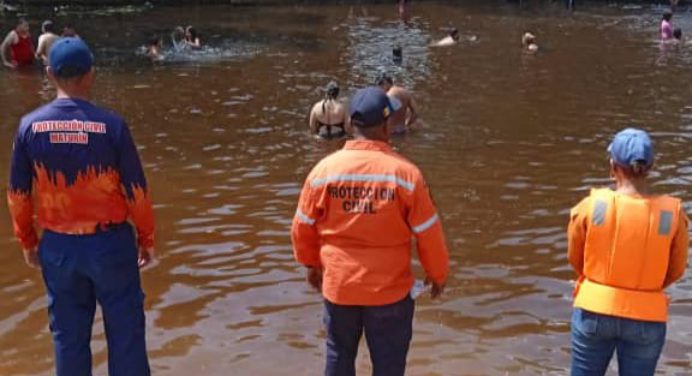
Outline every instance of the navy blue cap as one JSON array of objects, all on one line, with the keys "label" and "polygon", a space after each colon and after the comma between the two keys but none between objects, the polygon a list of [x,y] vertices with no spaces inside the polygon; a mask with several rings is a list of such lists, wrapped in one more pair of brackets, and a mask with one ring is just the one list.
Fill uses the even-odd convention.
[{"label": "navy blue cap", "polygon": [[70,78],[83,75],[90,71],[93,65],[93,56],[89,48],[84,41],[79,38],[68,37],[58,39],[52,46],[49,53],[49,60],[51,69],[55,76],[62,78]]},{"label": "navy blue cap", "polygon": [[350,114],[353,126],[362,127],[369,127],[382,124],[391,114],[401,108],[401,104],[396,98],[388,96],[380,87],[368,87],[359,90],[354,94],[350,102]]},{"label": "navy blue cap", "polygon": [[621,166],[628,167],[636,163],[641,163],[650,168],[654,162],[654,156],[652,142],[647,132],[640,129],[632,128],[627,128],[617,133],[608,148],[611,157],[614,162]]}]

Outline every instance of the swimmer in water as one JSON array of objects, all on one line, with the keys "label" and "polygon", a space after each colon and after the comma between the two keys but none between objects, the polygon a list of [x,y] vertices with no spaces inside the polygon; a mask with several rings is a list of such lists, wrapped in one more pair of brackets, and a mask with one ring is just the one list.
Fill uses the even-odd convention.
[{"label": "swimmer in water", "polygon": [[154,61],[158,61],[163,60],[163,56],[161,53],[161,42],[158,37],[154,37],[150,39],[146,46],[146,56]]},{"label": "swimmer in water", "polygon": [[77,33],[76,30],[72,24],[66,24],[63,28],[62,38],[63,37],[81,38],[80,37]]},{"label": "swimmer in water", "polygon": [[171,34],[171,40],[174,50],[179,52],[186,48],[185,35],[185,29],[181,26],[176,26]]},{"label": "swimmer in water", "polygon": [[393,48],[392,53],[392,58],[394,63],[397,64],[401,64],[403,61],[403,52],[402,47],[397,45]]},{"label": "swimmer in water", "polygon": [[528,32],[526,32],[522,37],[522,45],[524,49],[524,51],[532,53],[536,53],[539,49],[539,47],[536,43],[536,38],[532,33]]},{"label": "swimmer in water", "polygon": [[438,41],[433,43],[431,46],[436,47],[443,47],[455,45],[459,42],[460,38],[459,32],[457,28],[455,27],[450,30],[450,31],[448,35],[444,38]]},{"label": "swimmer in water", "polygon": [[672,18],[672,12],[667,11],[663,14],[661,23],[660,30],[661,39],[665,41],[673,38],[673,26],[671,22]]},{"label": "swimmer in water", "polygon": [[673,32],[673,36],[674,40],[676,43],[680,43],[683,42],[682,35],[682,30],[679,28],[675,28]]},{"label": "swimmer in water", "polygon": [[38,39],[38,46],[35,55],[36,59],[41,60],[44,65],[48,66],[48,52],[52,46],[54,42],[60,38],[54,31],[54,26],[53,21],[47,20],[43,22],[41,30],[42,32]]},{"label": "swimmer in water", "polygon": [[388,120],[388,126],[391,134],[397,135],[401,135],[413,130],[418,116],[417,107],[412,94],[406,89],[402,87],[394,85],[392,77],[386,73],[382,73],[375,79],[375,84],[387,93],[389,97],[395,99],[399,106],[390,116]]},{"label": "swimmer in water", "polygon": [[188,26],[185,30],[185,44],[189,47],[193,49],[198,49],[202,47],[200,39],[197,32],[193,27],[194,26]]},{"label": "swimmer in water", "polygon": [[309,122],[310,133],[325,139],[340,138],[344,137],[351,132],[348,114],[345,106],[337,100],[340,92],[340,88],[336,82],[332,81],[327,85],[326,90],[325,98],[313,105],[310,115]]}]

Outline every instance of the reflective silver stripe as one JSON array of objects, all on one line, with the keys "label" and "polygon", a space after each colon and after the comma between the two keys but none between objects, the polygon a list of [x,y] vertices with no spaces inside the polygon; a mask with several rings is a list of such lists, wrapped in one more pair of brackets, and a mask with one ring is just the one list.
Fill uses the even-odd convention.
[{"label": "reflective silver stripe", "polygon": [[296,217],[302,222],[309,225],[313,225],[315,224],[315,220],[311,218],[306,215],[299,209],[297,209],[296,213]]},{"label": "reflective silver stripe", "polygon": [[600,226],[604,224],[608,205],[605,201],[597,200],[595,203],[592,215],[592,223],[597,226]]},{"label": "reflective silver stripe", "polygon": [[412,228],[413,233],[420,233],[425,231],[434,225],[439,219],[439,218],[438,214],[434,214],[432,217],[423,223],[419,225]]},{"label": "reflective silver stripe", "polygon": [[670,233],[672,225],[673,213],[669,211],[661,211],[660,215],[658,233],[660,235],[667,235]]},{"label": "reflective silver stripe", "polygon": [[316,179],[311,182],[311,187],[314,188],[333,182],[389,182],[394,183],[410,191],[414,191],[415,184],[411,183],[400,178],[395,175],[379,174],[342,174],[340,175],[335,175],[322,178]]}]

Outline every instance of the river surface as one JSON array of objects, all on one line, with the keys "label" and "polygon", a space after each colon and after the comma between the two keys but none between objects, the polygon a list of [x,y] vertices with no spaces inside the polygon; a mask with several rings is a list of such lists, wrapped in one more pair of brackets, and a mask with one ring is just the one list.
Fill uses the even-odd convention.
[{"label": "river surface", "polygon": [[[437,302],[423,296],[418,302],[409,368],[410,375],[566,375],[569,362],[569,316],[573,274],[566,260],[566,227],[569,209],[593,186],[609,184],[605,146],[618,129],[634,124],[650,130],[660,156],[653,179],[655,191],[672,193],[692,203],[692,104],[692,45],[661,49],[656,39],[660,8],[649,6],[586,6],[569,15],[559,5],[520,9],[512,4],[476,1],[460,5],[414,4],[412,25],[400,25],[394,5],[350,6],[128,8],[85,13],[62,11],[57,24],[70,19],[94,48],[100,69],[93,100],[123,114],[128,119],[145,165],[157,213],[159,266],[143,273],[151,364],[155,375],[319,375],[324,361],[320,297],[303,283],[303,270],[292,259],[289,230],[301,184],[313,164],[340,145],[318,141],[307,134],[307,111],[331,78],[340,81],[344,95],[370,82],[382,69],[413,91],[421,108],[422,130],[392,142],[395,148],[423,169],[441,212],[451,254],[451,276],[445,297]],[[50,375],[53,363],[43,286],[39,273],[24,266],[18,245],[12,238],[4,198],[0,210],[0,375]],[[52,94],[39,70],[21,73],[0,71],[0,175],[0,185],[5,187],[12,138],[21,115],[48,100]],[[673,298],[668,338],[659,367],[660,375],[692,374],[692,280],[688,276],[668,290]],[[191,56],[168,55],[168,60],[155,65],[138,55],[138,49],[153,33],[165,38],[175,25],[193,23],[211,47]],[[105,339],[100,319],[94,327],[95,374],[106,375]],[[436,49],[426,47],[452,23],[461,30],[462,42],[457,47]],[[536,34],[542,51],[535,56],[521,53],[520,34],[529,30]],[[683,9],[674,20],[692,35],[692,14]],[[391,47],[403,46],[404,64],[391,63]],[[363,375],[370,371],[364,346],[357,364]],[[35,30],[41,15],[29,13]]]}]

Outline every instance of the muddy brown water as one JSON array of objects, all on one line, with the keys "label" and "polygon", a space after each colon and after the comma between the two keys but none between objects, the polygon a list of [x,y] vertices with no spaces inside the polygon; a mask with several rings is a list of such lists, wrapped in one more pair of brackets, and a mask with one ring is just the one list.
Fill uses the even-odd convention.
[{"label": "muddy brown water", "polygon": [[[372,80],[378,69],[386,69],[414,92],[420,104],[423,130],[392,142],[398,151],[417,163],[426,174],[443,217],[452,259],[448,292],[441,301],[419,300],[409,367],[410,375],[565,375],[569,362],[569,322],[572,272],[567,264],[565,229],[568,211],[592,186],[608,184],[605,147],[613,132],[633,123],[651,130],[660,158],[652,179],[656,191],[673,193],[689,202],[692,179],[692,107],[689,103],[692,78],[692,46],[661,49],[655,39],[660,8],[631,6],[586,6],[571,16],[557,6],[519,9],[507,3],[465,5],[413,4],[414,23],[406,28],[397,22],[395,6],[302,6],[273,8],[173,7],[124,14],[104,12],[78,16],[79,32],[93,45],[100,65],[94,100],[126,115],[140,149],[157,209],[159,266],[144,273],[148,344],[155,375],[318,375],[324,362],[320,297],[305,286],[301,268],[293,261],[288,231],[301,183],[312,165],[339,145],[317,141],[306,134],[306,112],[330,78],[339,80],[345,95]],[[53,363],[43,286],[38,273],[24,266],[17,244],[12,239],[6,205],[2,199],[0,225],[0,375],[50,375]],[[12,138],[20,116],[52,96],[39,70],[23,73],[0,72],[0,141],[6,157],[0,158],[0,184],[5,187]],[[692,374],[692,281],[688,276],[669,290],[673,300],[667,342],[659,367],[661,375]],[[214,48],[195,56],[169,56],[169,61],[154,67],[135,53],[151,33],[166,34],[176,24],[194,23]],[[463,41],[457,48],[433,49],[426,47],[452,21],[462,31]],[[105,337],[99,320],[94,327],[95,374],[106,375]],[[536,57],[522,54],[519,47],[520,34],[528,29],[537,35],[542,50]],[[388,55],[395,43],[404,46],[404,65],[393,66]],[[676,20],[686,30],[692,30],[692,17],[683,9]],[[365,348],[357,361],[363,375],[370,369]]]}]

